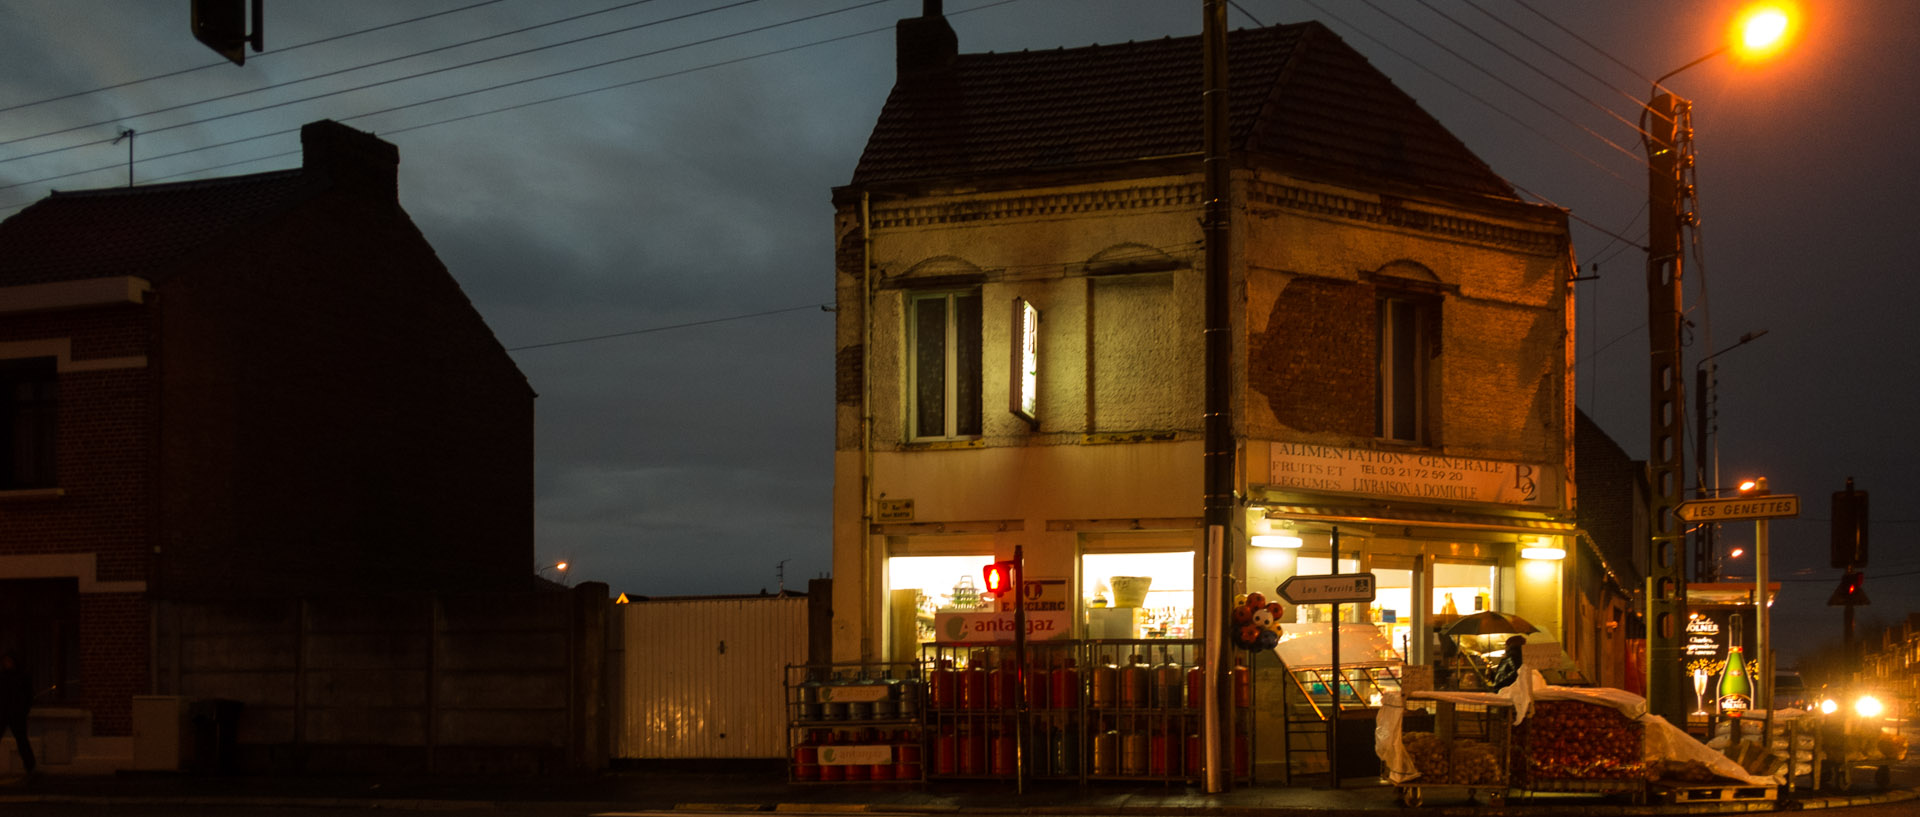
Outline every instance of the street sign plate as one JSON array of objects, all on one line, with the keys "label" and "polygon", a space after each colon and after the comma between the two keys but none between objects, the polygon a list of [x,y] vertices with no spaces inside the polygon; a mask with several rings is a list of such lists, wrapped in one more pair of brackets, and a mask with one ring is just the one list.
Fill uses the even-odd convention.
[{"label": "street sign plate", "polygon": [[1277,588],[1277,592],[1291,604],[1322,604],[1372,602],[1376,596],[1375,574],[1368,572],[1349,574],[1297,575],[1289,578]]},{"label": "street sign plate", "polygon": [[1688,522],[1720,522],[1770,518],[1797,517],[1800,511],[1800,501],[1798,495],[1777,494],[1763,496],[1725,499],[1686,500],[1675,507],[1675,514],[1681,519]]}]

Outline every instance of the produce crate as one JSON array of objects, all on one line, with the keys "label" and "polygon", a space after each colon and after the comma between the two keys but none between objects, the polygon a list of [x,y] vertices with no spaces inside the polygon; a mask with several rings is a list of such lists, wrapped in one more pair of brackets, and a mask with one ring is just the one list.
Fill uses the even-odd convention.
[{"label": "produce crate", "polygon": [[1471,797],[1477,793],[1487,793],[1490,805],[1503,805],[1509,788],[1508,753],[1512,709],[1498,706],[1461,706],[1445,701],[1424,701],[1416,699],[1408,701],[1409,715],[1405,722],[1409,726],[1422,720],[1414,714],[1420,709],[1433,707],[1432,731],[1402,728],[1401,740],[1420,776],[1397,786],[1401,803],[1409,807],[1420,806],[1426,793],[1447,792]]},{"label": "produce crate", "polygon": [[1624,793],[1633,795],[1636,802],[1644,802],[1649,775],[1644,758],[1644,725],[1603,704],[1564,700],[1536,700],[1529,716],[1514,728],[1509,767],[1511,786],[1531,791],[1560,792]]}]

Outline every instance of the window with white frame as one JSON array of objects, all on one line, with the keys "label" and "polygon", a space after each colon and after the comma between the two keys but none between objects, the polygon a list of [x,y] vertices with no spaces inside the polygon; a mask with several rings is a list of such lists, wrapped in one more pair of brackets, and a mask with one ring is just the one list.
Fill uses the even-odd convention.
[{"label": "window with white frame", "polygon": [[1428,340],[1435,309],[1431,300],[1387,295],[1379,301],[1377,343],[1377,387],[1376,436],[1389,440],[1417,443],[1426,442],[1425,417],[1426,413],[1427,367],[1432,351]]},{"label": "window with white frame", "polygon": [[55,359],[50,357],[0,360],[0,490],[19,490],[55,487],[55,445],[57,429],[57,383]]},{"label": "window with white frame", "polygon": [[982,433],[982,302],[979,290],[967,290],[910,295],[908,321],[910,434],[913,439],[936,439],[975,436]]}]

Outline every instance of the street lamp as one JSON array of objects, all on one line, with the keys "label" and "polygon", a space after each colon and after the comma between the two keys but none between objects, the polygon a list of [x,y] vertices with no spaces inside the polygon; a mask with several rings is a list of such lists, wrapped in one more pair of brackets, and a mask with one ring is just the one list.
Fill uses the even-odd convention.
[{"label": "street lamp", "polygon": [[1728,43],[1659,77],[1653,84],[1651,100],[1643,115],[1649,174],[1649,233],[1647,275],[1650,378],[1649,428],[1652,516],[1647,595],[1648,667],[1647,692],[1650,709],[1673,722],[1685,722],[1682,624],[1686,613],[1684,537],[1675,512],[1683,497],[1684,379],[1681,375],[1682,267],[1682,232],[1696,223],[1691,103],[1667,91],[1662,83],[1678,73],[1729,51],[1752,60],[1784,46],[1794,26],[1792,9],[1784,0],[1751,7],[1737,19]]},{"label": "street lamp", "polygon": [[569,563],[566,561],[558,561],[558,562],[542,566],[536,570],[536,576],[540,576],[548,571],[553,571],[556,577],[556,581],[563,586],[568,585],[568,575]]}]

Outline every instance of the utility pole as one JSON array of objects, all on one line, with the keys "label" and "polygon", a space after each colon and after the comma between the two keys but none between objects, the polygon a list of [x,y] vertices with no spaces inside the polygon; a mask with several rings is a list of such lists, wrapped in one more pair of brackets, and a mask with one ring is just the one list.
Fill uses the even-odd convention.
[{"label": "utility pole", "polygon": [[1229,709],[1222,709],[1221,700],[1231,703],[1231,647],[1224,638],[1228,605],[1233,596],[1227,543],[1233,532],[1235,451],[1230,414],[1231,377],[1230,206],[1226,0],[1203,0],[1203,134],[1204,148],[1203,173],[1205,294],[1205,374],[1203,498],[1206,533],[1204,576],[1206,583],[1200,598],[1205,626],[1205,684],[1202,736],[1207,793],[1225,792],[1231,779],[1225,767],[1231,755],[1224,743],[1232,734]]},{"label": "utility pole", "polygon": [[1686,182],[1692,160],[1689,103],[1668,93],[1656,93],[1649,108],[1647,144],[1649,163],[1649,248],[1647,274],[1650,353],[1649,457],[1651,514],[1646,602],[1647,658],[1647,696],[1650,711],[1674,723],[1685,723],[1687,682],[1683,673],[1684,622],[1686,617],[1685,537],[1674,511],[1683,498],[1684,379],[1681,375],[1682,261],[1683,196],[1690,197]]}]

